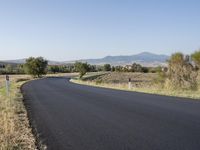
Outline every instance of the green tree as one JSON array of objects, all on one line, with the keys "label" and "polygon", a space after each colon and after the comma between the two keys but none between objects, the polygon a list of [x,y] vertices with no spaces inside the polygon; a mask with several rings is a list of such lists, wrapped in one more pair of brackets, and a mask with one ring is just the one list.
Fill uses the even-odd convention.
[{"label": "green tree", "polygon": [[49,68],[50,72],[54,73],[54,74],[58,72],[60,72],[59,66],[55,65],[56,66],[50,66]]},{"label": "green tree", "polygon": [[35,77],[38,76],[36,77],[41,77],[41,75],[45,75],[47,70],[46,70],[48,63],[49,62],[42,57],[41,57],[33,58],[35,57],[31,57],[27,59],[26,58],[25,69],[26,73],[31,75]]},{"label": "green tree", "polygon": [[96,66],[96,69],[98,72],[103,71],[103,66]]},{"label": "green tree", "polygon": [[166,84],[168,88],[172,88],[177,89],[177,88],[186,89],[196,89],[197,84],[196,79],[197,75],[195,70],[191,63],[190,64],[189,56],[185,56],[181,53],[175,53],[174,55],[173,53],[168,61],[168,79],[166,83]]},{"label": "green tree", "polygon": [[140,64],[134,63],[133,62],[131,69],[132,72],[142,72],[142,66]]},{"label": "green tree", "polygon": [[195,64],[198,69],[200,69],[200,50],[195,52],[191,55],[191,57]]},{"label": "green tree", "polygon": [[144,73],[148,73],[149,71],[148,67],[142,67],[142,72]]},{"label": "green tree", "polygon": [[111,71],[111,65],[109,64],[104,64],[103,70],[106,71]]},{"label": "green tree", "polygon": [[121,66],[116,66],[115,69],[116,72],[122,72],[123,71],[123,67]]},{"label": "green tree", "polygon": [[97,70],[96,65],[89,65],[89,72],[96,72]]},{"label": "green tree", "polygon": [[77,62],[75,64],[75,70],[79,72],[80,78],[82,78],[89,70],[89,65],[87,63]]},{"label": "green tree", "polygon": [[5,66],[6,73],[11,74],[13,73],[13,66],[10,64],[9,64]]},{"label": "green tree", "polygon": [[112,73],[113,72],[115,71],[115,67],[113,65],[111,68]]},{"label": "green tree", "polygon": [[24,74],[24,68],[23,64],[20,64],[16,66],[16,74]]}]

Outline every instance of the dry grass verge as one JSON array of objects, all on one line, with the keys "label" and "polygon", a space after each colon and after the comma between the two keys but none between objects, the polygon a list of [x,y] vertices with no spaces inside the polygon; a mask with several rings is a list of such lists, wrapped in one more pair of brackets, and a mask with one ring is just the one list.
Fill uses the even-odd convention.
[{"label": "dry grass verge", "polygon": [[[37,149],[36,142],[36,139],[37,135],[34,136],[32,132],[33,129],[30,126],[26,109],[23,102],[23,97],[21,93],[20,88],[26,81],[33,79],[28,75],[10,75],[10,94],[11,95],[7,96],[5,86],[5,75],[0,75],[0,150],[33,150]],[[45,77],[68,77],[77,76],[77,73],[61,73],[57,74],[49,74]],[[46,149],[46,146],[39,143],[40,149]]]},{"label": "dry grass verge", "polygon": [[[94,86],[108,88],[122,90],[140,92],[145,93],[162,95],[180,97],[196,99],[200,99],[200,89],[196,90],[197,91],[189,90],[168,90],[164,88],[163,87],[161,84],[155,82],[156,76],[158,75],[154,74],[150,74],[132,73],[112,73],[104,76],[99,77],[93,80],[87,80],[85,81],[77,79],[71,79],[72,82],[79,84]],[[132,84],[131,88],[129,88],[128,83],[128,78],[132,78]]]},{"label": "dry grass verge", "polygon": [[9,77],[11,78],[10,94],[11,95],[7,96],[5,87],[4,86],[4,76],[1,75],[0,78],[0,149],[3,150],[21,149],[28,150],[32,150],[36,149],[35,143],[35,139],[32,133],[32,129],[30,128],[26,110],[24,105],[23,102],[23,98],[21,93],[20,92],[20,86],[28,80],[30,80],[30,77],[25,75],[17,75]]}]

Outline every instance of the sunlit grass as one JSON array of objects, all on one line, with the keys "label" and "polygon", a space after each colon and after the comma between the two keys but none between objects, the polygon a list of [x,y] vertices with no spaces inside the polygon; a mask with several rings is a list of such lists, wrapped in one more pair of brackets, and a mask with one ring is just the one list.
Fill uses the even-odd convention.
[{"label": "sunlit grass", "polygon": [[10,89],[10,93],[8,96],[5,87],[5,83],[4,76],[1,76],[0,81],[1,85],[0,92],[0,150],[24,149],[31,150],[36,149],[35,144],[35,139],[32,133],[27,116],[26,110],[23,104],[23,98],[20,92],[20,86],[26,81],[20,82],[16,81],[20,79],[27,80],[27,78],[31,79],[30,78],[29,76],[23,76],[19,75],[21,76],[11,76]]},{"label": "sunlit grass", "polygon": [[[24,105],[23,102],[23,97],[20,91],[20,89],[21,85],[29,80],[33,80],[32,76],[26,75],[10,75],[10,95],[8,96],[6,91],[5,84],[5,75],[0,75],[0,150],[10,150],[17,149],[32,150],[36,149],[35,139],[32,133],[32,129],[30,128],[26,110]],[[76,73],[60,73],[56,74],[49,74],[43,77],[64,77],[75,76],[78,74]],[[41,145],[42,149],[46,149],[44,145]]]},{"label": "sunlit grass", "polygon": [[77,79],[71,79],[72,82],[79,84],[88,85],[92,86],[108,88],[120,90],[131,91],[146,93],[153,94],[164,95],[168,96],[183,97],[187,98],[200,99],[200,91],[199,89],[195,91],[191,90],[167,90],[163,88],[160,86],[152,85],[151,88],[147,87],[148,88],[142,87],[132,87],[129,89],[128,83],[98,83],[94,81],[85,81]]}]

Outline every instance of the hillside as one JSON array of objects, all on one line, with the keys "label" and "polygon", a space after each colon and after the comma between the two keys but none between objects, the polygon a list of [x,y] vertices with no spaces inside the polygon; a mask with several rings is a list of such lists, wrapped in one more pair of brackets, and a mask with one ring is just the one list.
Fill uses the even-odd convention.
[{"label": "hillside", "polygon": [[[160,66],[158,65],[165,66],[166,64],[166,60],[170,57],[166,55],[160,55],[152,53],[147,52],[143,52],[138,54],[133,55],[129,55],[113,56],[107,56],[103,58],[95,59],[85,59],[69,61],[53,61],[49,60],[49,64],[52,65],[62,65],[76,62],[77,61],[86,62],[90,64],[97,65],[102,65],[108,63],[112,65],[126,65],[134,63],[138,63],[144,66]],[[21,64],[25,63],[25,59],[20,59],[16,60],[9,60],[3,61],[1,62],[12,63]]]},{"label": "hillside", "polygon": [[[170,56],[164,55],[160,55],[147,52],[143,52],[135,55],[125,56],[107,56],[103,58],[97,59],[88,59],[78,60],[78,61],[85,62],[88,62],[90,64],[100,65],[108,63],[112,65],[126,65],[134,63],[138,63],[144,66],[158,66],[160,65],[165,66],[166,64],[166,62],[169,57]],[[76,61],[77,61],[77,60],[73,61],[67,61],[69,64],[69,62],[72,63]]]}]

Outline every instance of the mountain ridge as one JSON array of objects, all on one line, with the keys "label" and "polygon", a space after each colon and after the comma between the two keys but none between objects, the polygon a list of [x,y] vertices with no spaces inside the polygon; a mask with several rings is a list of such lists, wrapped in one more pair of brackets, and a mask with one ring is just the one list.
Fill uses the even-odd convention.
[{"label": "mountain ridge", "polygon": [[[56,61],[48,60],[50,65],[63,65],[71,63],[75,63],[76,61],[85,62],[95,65],[102,65],[108,63],[112,65],[129,65],[133,63],[138,63],[144,66],[160,66],[158,65],[165,66],[166,64],[166,62],[169,57],[168,55],[160,54],[156,54],[148,52],[142,52],[142,53],[131,55],[124,55],[110,56],[106,56],[102,58],[90,59],[83,59],[68,61]],[[11,63],[21,64],[25,63],[26,58],[22,58],[24,59],[8,60],[4,60],[0,61],[0,62]]]}]

